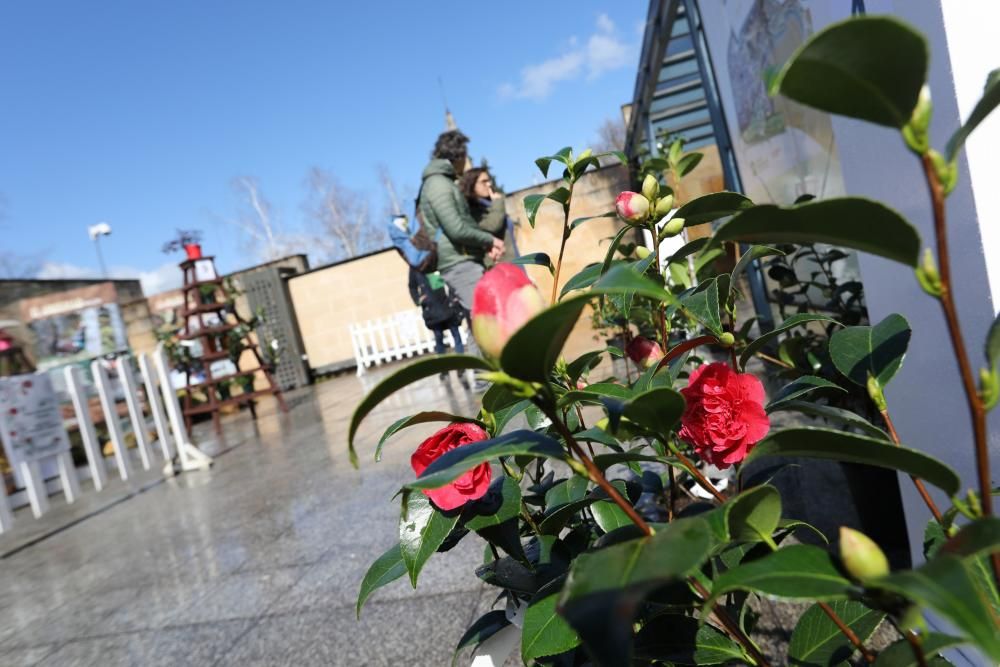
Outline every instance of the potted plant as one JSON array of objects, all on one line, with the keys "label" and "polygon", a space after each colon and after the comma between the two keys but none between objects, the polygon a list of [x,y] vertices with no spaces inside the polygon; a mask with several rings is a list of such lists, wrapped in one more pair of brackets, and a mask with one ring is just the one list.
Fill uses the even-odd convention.
[{"label": "potted plant", "polygon": [[201,259],[202,255],[200,242],[202,235],[201,231],[197,230],[182,230],[178,229],[176,237],[163,245],[162,250],[166,255],[183,249],[189,260]]}]

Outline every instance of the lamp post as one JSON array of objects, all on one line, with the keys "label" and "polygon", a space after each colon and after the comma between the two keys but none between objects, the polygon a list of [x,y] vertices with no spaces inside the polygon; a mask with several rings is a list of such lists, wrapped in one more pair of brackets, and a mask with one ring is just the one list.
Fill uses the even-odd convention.
[{"label": "lamp post", "polygon": [[99,240],[101,236],[110,236],[112,231],[110,225],[106,222],[100,222],[96,224],[88,227],[88,234],[90,239],[94,241],[101,271],[101,276],[107,279],[107,272],[103,257],[100,248]]}]

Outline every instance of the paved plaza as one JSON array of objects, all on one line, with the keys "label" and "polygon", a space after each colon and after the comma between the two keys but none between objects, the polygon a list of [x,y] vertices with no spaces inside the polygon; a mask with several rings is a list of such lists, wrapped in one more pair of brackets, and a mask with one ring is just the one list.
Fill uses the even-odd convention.
[{"label": "paved plaza", "polygon": [[165,479],[151,471],[127,484],[118,481],[98,494],[85,481],[83,498],[70,507],[53,497],[53,511],[37,522],[20,510],[14,531],[0,538],[0,665],[41,665],[447,665],[465,627],[492,604],[494,596],[475,577],[474,568],[482,559],[482,542],[468,538],[450,552],[433,557],[423,571],[416,592],[404,578],[374,593],[357,622],[354,607],[359,584],[370,562],[395,542],[399,505],[391,497],[412,474],[408,459],[414,445],[435,426],[416,427],[391,441],[380,464],[372,460],[374,446],[386,425],[406,414],[431,408],[471,414],[479,402],[454,379],[444,384],[436,377],[414,385],[384,404],[364,422],[359,439],[360,471],[349,466],[345,436],[352,410],[373,380],[341,376],[289,395],[290,413],[278,414],[273,403],[263,401],[256,425],[245,412],[226,421],[223,439],[199,426],[195,438],[216,460],[212,470]]}]

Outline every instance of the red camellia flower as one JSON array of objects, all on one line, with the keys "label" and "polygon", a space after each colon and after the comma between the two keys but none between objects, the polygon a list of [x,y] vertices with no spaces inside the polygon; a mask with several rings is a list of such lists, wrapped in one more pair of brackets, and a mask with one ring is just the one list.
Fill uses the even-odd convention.
[{"label": "red camellia flower", "polygon": [[[482,427],[472,423],[453,423],[438,431],[421,443],[411,457],[411,466],[418,477],[431,463],[447,452],[464,445],[488,439],[489,435]],[[447,511],[458,508],[470,501],[478,499],[485,495],[490,485],[491,479],[490,465],[485,462],[470,470],[454,481],[443,487],[423,491],[439,509]]]},{"label": "red camellia flower", "polygon": [[624,191],[617,196],[615,204],[618,215],[627,222],[632,223],[643,222],[648,216],[650,205],[649,200],[641,194],[629,191]]},{"label": "red camellia flower", "polygon": [[659,344],[646,338],[641,336],[637,336],[630,341],[626,347],[625,351],[629,358],[638,365],[643,368],[648,368],[663,359],[664,354]]},{"label": "red camellia flower", "polygon": [[498,357],[507,341],[519,328],[535,315],[545,308],[545,301],[523,270],[513,264],[502,263],[487,271],[476,285],[471,313],[473,334],[482,351],[493,358]]},{"label": "red camellia flower", "polygon": [[678,437],[693,445],[701,458],[720,468],[725,468],[744,459],[755,444],[765,437],[771,425],[763,406],[766,396],[762,383],[751,374],[734,372],[727,364],[718,362],[701,366],[691,374],[688,386],[681,390],[687,403]]}]

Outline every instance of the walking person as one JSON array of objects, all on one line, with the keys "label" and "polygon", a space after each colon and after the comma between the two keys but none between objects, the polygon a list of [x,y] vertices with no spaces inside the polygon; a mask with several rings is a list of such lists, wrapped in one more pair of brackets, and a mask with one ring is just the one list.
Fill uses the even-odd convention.
[{"label": "walking person", "polygon": [[[504,250],[504,243],[491,232],[481,228],[470,212],[468,203],[455,181],[466,170],[468,138],[457,129],[443,132],[437,139],[430,162],[423,172],[421,189],[418,198],[418,207],[430,236],[437,244],[437,268],[467,313],[471,311],[475,286],[484,273],[486,257],[499,258]],[[475,351],[474,343],[470,342],[470,347]]]}]

